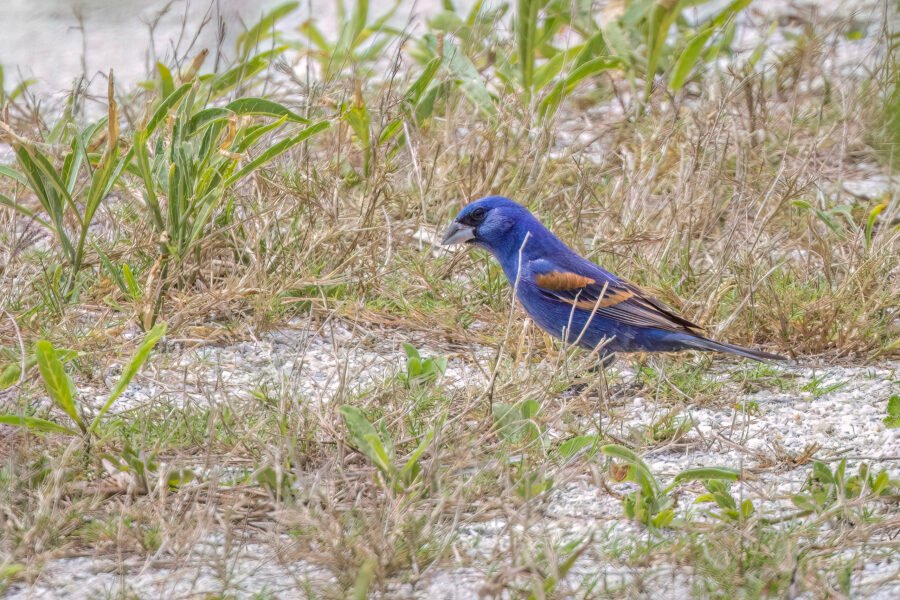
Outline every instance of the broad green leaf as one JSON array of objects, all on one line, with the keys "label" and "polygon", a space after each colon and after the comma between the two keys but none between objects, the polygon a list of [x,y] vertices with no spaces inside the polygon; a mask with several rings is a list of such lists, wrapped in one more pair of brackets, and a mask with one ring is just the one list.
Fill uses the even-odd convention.
[{"label": "broad green leaf", "polygon": [[893,429],[896,428],[900,428],[900,395],[892,395],[888,402],[887,410],[888,416],[883,419],[883,422],[887,428]]},{"label": "broad green leaf", "polygon": [[669,5],[657,2],[651,10],[648,32],[648,54],[645,93],[647,97],[651,94],[656,71],[665,42],[672,24],[680,11],[681,7],[679,2],[675,2]]},{"label": "broad green leaf", "polygon": [[169,97],[175,90],[174,81],[172,74],[168,67],[161,62],[157,62],[157,70],[160,75],[160,97],[165,98]]},{"label": "broad green leaf", "polygon": [[46,433],[61,433],[69,435],[79,435],[77,431],[71,429],[57,424],[47,420],[34,417],[30,417],[7,414],[2,414],[0,417],[0,424],[21,427],[37,432]]},{"label": "broad green leaf", "polygon": [[402,345],[404,352],[408,358],[412,358],[421,359],[421,356],[418,350],[411,344],[404,342]]},{"label": "broad green leaf", "polygon": [[230,109],[219,107],[210,107],[202,110],[193,115],[189,120],[187,129],[188,133],[192,134],[212,123],[217,121],[229,119],[234,114]]},{"label": "broad green leaf", "polygon": [[707,42],[715,31],[713,27],[708,27],[697,34],[690,40],[686,48],[681,54],[676,62],[670,81],[670,89],[677,91],[681,89],[695,65]]},{"label": "broad green leaf", "polygon": [[276,117],[286,117],[287,120],[302,123],[308,123],[308,120],[280,104],[263,98],[246,97],[235,100],[224,107],[240,115],[260,115]]},{"label": "broad green leaf", "polygon": [[646,463],[635,453],[631,450],[619,444],[609,444],[601,447],[601,452],[606,455],[623,461],[631,467],[630,471],[635,481],[639,484],[646,495],[651,495],[655,496],[658,492],[659,486]]},{"label": "broad green leaf", "polygon": [[321,53],[333,54],[333,50],[325,37],[319,28],[315,24],[313,20],[308,20],[299,26],[298,31],[310,41]]},{"label": "broad green leaf", "polygon": [[118,381],[111,392],[106,402],[94,419],[89,430],[93,433],[104,415],[126,388],[148,358],[151,351],[158,341],[165,333],[166,329],[166,325],[161,323],[152,328],[146,335],[144,339],[129,363],[123,370]]},{"label": "broad green leaf", "polygon": [[540,433],[540,429],[533,419],[539,409],[539,404],[534,400],[527,400],[516,404],[498,403],[493,404],[493,414],[498,432],[503,438],[512,443],[517,443],[536,438]]},{"label": "broad green leaf", "polygon": [[379,434],[375,433],[365,434],[364,439],[371,451],[368,457],[379,470],[386,475],[390,474],[391,470],[391,460],[382,438]]},{"label": "broad green leaf", "polygon": [[413,84],[409,87],[404,95],[404,101],[412,105],[416,105],[430,84],[441,64],[442,60],[440,57],[435,57],[428,62],[419,76]]},{"label": "broad green leaf", "polygon": [[[0,374],[0,390],[6,389],[17,383],[20,377],[22,366],[21,361],[17,361],[8,365]],[[37,364],[37,358],[33,355],[28,355],[25,361],[25,369],[26,373]]]},{"label": "broad green leaf", "polygon": [[597,443],[599,439],[597,435],[584,435],[573,437],[565,441],[556,449],[563,458],[568,459],[574,456],[586,448],[592,447]]},{"label": "broad green leaf", "polygon": [[865,228],[865,237],[867,249],[871,247],[872,239],[872,234],[878,215],[887,208],[888,204],[887,202],[883,202],[873,207],[869,214]]},{"label": "broad green leaf", "polygon": [[[489,116],[496,116],[496,108],[481,76],[469,58],[450,40],[444,38],[443,47],[443,65],[454,79],[458,81],[464,94],[483,112]],[[432,34],[427,34],[423,37],[425,43],[432,53],[437,54],[437,38]]]},{"label": "broad green leaf", "polygon": [[35,353],[39,370],[44,386],[54,403],[68,415],[81,430],[86,431],[83,422],[78,412],[75,401],[75,388],[72,379],[66,372],[51,343],[45,340],[40,340],[35,345]]},{"label": "broad green leaf", "polygon": [[428,26],[431,30],[440,31],[447,33],[456,33],[466,26],[462,18],[455,12],[451,10],[442,10],[431,16],[426,20]]},{"label": "broad green leaf", "polygon": [[370,436],[377,436],[377,431],[365,417],[361,410],[354,406],[348,405],[344,405],[339,408],[346,428],[350,436],[350,443],[359,451],[371,459],[374,455],[374,451],[369,442]]}]

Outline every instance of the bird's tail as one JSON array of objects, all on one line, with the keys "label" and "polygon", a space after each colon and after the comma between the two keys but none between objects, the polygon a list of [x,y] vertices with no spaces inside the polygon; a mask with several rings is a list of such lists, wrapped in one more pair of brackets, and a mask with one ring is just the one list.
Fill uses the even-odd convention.
[{"label": "bird's tail", "polygon": [[693,337],[688,340],[685,340],[686,344],[695,348],[703,350],[715,351],[728,353],[763,362],[780,361],[788,360],[784,356],[751,349],[727,343],[714,341],[706,338],[698,337]]}]

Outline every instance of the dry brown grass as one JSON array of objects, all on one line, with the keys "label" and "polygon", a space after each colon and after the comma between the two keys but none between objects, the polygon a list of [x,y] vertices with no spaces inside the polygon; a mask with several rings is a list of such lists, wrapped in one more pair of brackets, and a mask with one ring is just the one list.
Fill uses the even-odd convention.
[{"label": "dry brown grass", "polygon": [[[469,200],[494,192],[524,201],[564,239],[602,265],[659,293],[660,297],[721,338],[789,354],[803,363],[873,363],[898,356],[898,199],[888,198],[867,241],[865,224],[876,200],[856,199],[841,191],[840,182],[887,172],[867,137],[873,113],[857,82],[828,69],[828,26],[763,75],[724,71],[678,99],[656,94],[643,111],[618,111],[625,82],[600,83],[544,124],[516,97],[503,98],[497,123],[488,124],[459,96],[423,127],[410,127],[406,146],[390,156],[376,149],[368,176],[360,178],[361,151],[348,126],[340,123],[234,192],[232,206],[165,282],[159,279],[157,240],[136,208],[139,191],[131,180],[99,217],[97,241],[112,258],[133,265],[147,298],[131,300],[102,272],[98,256],[89,254],[81,294],[68,304],[53,291],[56,255],[50,238],[8,211],[0,211],[0,305],[8,315],[0,324],[5,349],[17,352],[13,320],[27,345],[41,337],[82,352],[75,368],[79,384],[103,388],[105,372],[134,346],[122,336],[143,322],[154,289],[168,288],[161,309],[173,355],[185,347],[249,340],[293,317],[326,336],[336,322],[354,327],[360,346],[416,339],[472,367],[456,381],[410,389],[391,376],[360,390],[343,384],[329,397],[307,398],[291,380],[248,397],[221,397],[218,382],[166,382],[164,356],[144,376],[168,392],[113,419],[93,448],[53,436],[37,436],[0,426],[3,473],[0,587],[5,566],[22,565],[9,579],[36,581],[45,561],[72,556],[111,557],[125,573],[133,556],[161,569],[176,566],[210,536],[225,550],[262,540],[284,566],[305,560],[335,579],[298,577],[292,584],[323,597],[344,597],[357,585],[391,598],[399,585],[424,581],[446,561],[469,563],[459,532],[483,522],[500,523],[500,545],[486,553],[488,592],[568,597],[582,582],[571,578],[545,590],[568,557],[577,553],[579,564],[608,564],[635,577],[625,588],[584,592],[625,596],[656,588],[670,570],[689,569],[715,594],[754,585],[761,595],[831,588],[841,551],[897,550],[886,538],[898,526],[894,505],[887,519],[853,528],[821,516],[798,531],[765,527],[761,519],[735,529],[707,523],[663,541],[640,530],[633,543],[615,547],[572,542],[541,528],[550,496],[573,481],[615,487],[615,478],[584,456],[562,461],[548,449],[562,438],[594,431],[612,441],[635,388],[658,403],[661,418],[695,404],[714,405],[718,394],[684,357],[671,358],[672,372],[639,358],[656,379],[612,380],[612,394],[602,390],[587,358],[550,347],[543,336],[510,316],[511,295],[496,265],[481,253],[452,256],[423,241]],[[428,427],[444,422],[424,457],[422,477],[401,493],[380,482],[371,463],[355,450],[336,408],[355,403],[391,432],[398,457],[407,457]],[[98,452],[120,455],[126,444],[201,475],[189,486],[140,489],[127,476],[117,480],[96,458]],[[539,423],[554,437],[512,444],[499,433],[488,402],[513,404],[532,397],[543,404]],[[399,95],[413,75],[400,73],[391,86],[374,84],[361,90],[372,114],[374,134],[401,114]],[[353,96],[356,82],[348,76],[311,91],[296,81],[281,81],[273,97],[309,96],[310,107]],[[690,430],[670,438],[650,425],[627,440],[640,449],[707,449],[711,443]],[[6,405],[41,410],[39,379],[32,373],[0,398]],[[25,109],[13,115],[17,131],[37,136],[39,119]],[[700,549],[715,546],[731,569],[717,570]],[[231,565],[200,556],[220,571],[226,595]],[[349,358],[334,366],[348,382],[357,366]],[[586,391],[559,393],[580,380],[590,382]],[[783,461],[770,461],[760,472],[776,473]],[[188,388],[205,400],[184,403]],[[597,132],[587,140],[558,133]]]}]

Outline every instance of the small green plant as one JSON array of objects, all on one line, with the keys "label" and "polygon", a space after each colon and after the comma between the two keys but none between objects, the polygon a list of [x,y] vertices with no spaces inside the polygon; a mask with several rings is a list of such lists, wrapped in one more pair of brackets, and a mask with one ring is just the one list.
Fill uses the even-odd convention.
[{"label": "small green plant", "polygon": [[271,466],[266,466],[258,470],[254,475],[256,480],[259,485],[269,493],[276,502],[287,501],[294,499],[295,495],[294,490],[295,478],[292,472],[286,469],[277,469]]},{"label": "small green plant", "polygon": [[[644,97],[648,99],[653,89],[653,81],[658,73],[671,72],[668,85],[673,91],[680,90],[691,74],[699,71],[698,66],[714,60],[723,50],[727,50],[734,35],[734,16],[750,4],[750,0],[735,0],[717,13],[693,27],[680,17],[687,6],[710,3],[703,0],[689,3],[682,0],[646,0],[630,3],[623,13],[613,20],[603,24],[603,34],[614,55],[625,61],[629,78],[633,83],[636,76],[645,79]],[[670,35],[674,26],[677,35]]]},{"label": "small green plant", "polygon": [[828,394],[839,390],[847,385],[847,381],[840,381],[828,384],[825,385],[826,375],[813,377],[809,382],[801,387],[801,390],[812,394],[813,399],[817,400]]},{"label": "small green plant", "polygon": [[[139,176],[144,200],[153,226],[160,236],[160,281],[151,304],[151,312],[141,318],[145,327],[151,326],[157,318],[161,300],[170,283],[167,279],[172,262],[179,266],[178,285],[188,285],[196,276],[196,271],[183,268],[187,258],[200,256],[200,243],[215,225],[225,225],[231,212],[226,198],[230,189],[277,157],[329,127],[328,120],[308,125],[308,120],[280,104],[263,98],[243,97],[221,106],[208,106],[211,97],[237,85],[228,72],[203,82],[187,81],[161,100],[147,123],[135,132],[133,140],[134,172]],[[275,133],[283,135],[280,140],[270,145],[263,137]],[[266,146],[254,158],[241,165],[244,156],[258,150],[260,146]],[[287,134],[282,130],[290,123],[300,128]]]},{"label": "small green plant", "polygon": [[663,487],[658,481],[644,461],[630,449],[617,444],[611,444],[600,447],[603,454],[622,462],[626,469],[623,479],[637,483],[637,490],[626,495],[623,501],[624,511],[627,517],[639,522],[652,529],[658,529],[672,526],[675,518],[674,499],[671,494],[676,487],[685,482],[692,481],[737,481],[740,477],[739,471],[723,467],[702,467],[683,470],[675,476],[668,486]]},{"label": "small green plant", "polygon": [[93,437],[105,414],[125,390],[146,360],[156,343],[165,333],[166,328],[164,324],[160,324],[147,333],[133,357],[123,370],[118,381],[102,407],[91,420],[87,417],[84,405],[79,402],[73,380],[66,372],[59,353],[49,341],[41,340],[36,343],[34,351],[36,361],[44,387],[52,403],[68,417],[69,423],[65,425],[37,417],[8,414],[0,414],[0,423],[21,427],[39,433],[60,433],[74,436],[81,435],[87,438]]},{"label": "small green plant", "polygon": [[754,514],[755,510],[752,500],[746,498],[739,503],[730,492],[731,483],[726,480],[709,480],[703,482],[707,492],[697,497],[694,503],[713,503],[718,507],[718,511],[708,513],[723,521],[738,523],[746,521]]},{"label": "small green plant", "polygon": [[534,600],[567,596],[564,591],[566,587],[559,585],[566,579],[581,556],[591,547],[593,540],[580,538],[562,543],[560,547],[550,552],[544,551],[539,552],[535,558],[541,568],[537,569],[538,580],[533,586],[534,591],[527,596],[528,600]]},{"label": "small green plant", "polygon": [[431,384],[435,382],[445,373],[448,362],[448,358],[442,356],[423,358],[420,353],[415,347],[408,343],[402,344],[406,357],[406,372],[401,374],[400,378],[407,387],[411,387]]},{"label": "small green plant", "polygon": [[12,103],[26,91],[28,87],[38,81],[34,78],[23,80],[10,90],[7,90],[6,85],[4,68],[0,64],[0,110],[1,112],[8,103]]},{"label": "small green plant", "polygon": [[174,490],[194,479],[195,475],[190,469],[181,469],[164,467],[159,464],[156,452],[136,451],[127,442],[120,454],[105,454],[102,459],[103,468],[115,479],[126,482],[130,492],[138,495],[151,493],[160,482],[167,486],[170,490]]},{"label": "small green plant", "polygon": [[389,43],[403,33],[387,24],[401,2],[395,0],[384,14],[369,23],[369,0],[356,0],[351,13],[347,11],[344,0],[337,0],[337,26],[335,30],[339,32],[337,39],[330,41],[312,19],[305,22],[300,26],[299,31],[304,38],[303,43],[290,43],[291,46],[301,51],[318,63],[322,79],[328,81],[337,76],[363,66],[371,67]]},{"label": "small green plant", "polygon": [[891,479],[886,469],[874,474],[866,463],[859,464],[857,475],[847,476],[846,471],[846,459],[841,459],[832,471],[825,463],[817,461],[813,463],[813,468],[801,492],[791,497],[792,502],[805,513],[821,514],[833,510],[842,518],[850,520],[854,515],[846,501],[859,498],[874,498],[896,494],[900,486],[900,482]]},{"label": "small green plant", "polygon": [[[51,231],[59,243],[69,271],[62,289],[65,298],[71,297],[76,288],[77,276],[83,265],[89,231],[102,202],[109,194],[129,162],[129,157],[120,154],[118,111],[114,95],[114,78],[110,71],[108,83],[108,114],[106,118],[76,132],[71,113],[68,109],[57,127],[59,137],[70,140],[60,162],[55,159],[52,147],[27,140],[14,134],[7,128],[7,135],[15,149],[18,171],[5,167],[0,168],[0,176],[10,177],[16,184],[29,189],[38,199],[47,219],[11,198],[0,194],[0,204],[24,215]],[[96,148],[102,144],[106,150],[101,154],[96,154]],[[87,178],[87,185],[83,185],[83,178]]]},{"label": "small green plant", "polygon": [[443,418],[439,419],[435,426],[424,435],[416,448],[402,462],[402,466],[398,466],[398,461],[391,436],[382,423],[380,430],[376,429],[368,420],[359,408],[349,405],[344,405],[339,409],[348,432],[351,445],[368,458],[377,469],[379,483],[398,494],[411,491],[419,479],[422,472],[421,457],[428,448],[435,436],[435,431],[441,429]]},{"label": "small green plant", "polygon": [[681,439],[693,429],[695,424],[690,417],[679,416],[680,409],[670,411],[646,425],[632,427],[629,432],[630,441],[636,446],[647,446]]},{"label": "small green plant", "polygon": [[568,460],[578,455],[583,454],[590,456],[594,456],[599,449],[600,436],[596,434],[589,434],[575,436],[564,441],[555,449],[562,460]]},{"label": "small green plant", "polygon": [[900,395],[892,395],[888,401],[887,412],[887,416],[882,420],[886,427],[891,429],[900,428]]},{"label": "small green plant", "polygon": [[527,399],[515,404],[495,403],[492,408],[497,432],[505,440],[513,444],[527,443],[539,438],[543,429],[537,419],[540,408],[538,401],[533,399]]}]

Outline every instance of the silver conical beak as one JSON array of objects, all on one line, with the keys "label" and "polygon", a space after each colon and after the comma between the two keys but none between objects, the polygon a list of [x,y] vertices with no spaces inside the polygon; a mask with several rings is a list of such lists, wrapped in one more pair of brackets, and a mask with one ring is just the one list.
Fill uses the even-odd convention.
[{"label": "silver conical beak", "polygon": [[453,222],[447,229],[441,243],[446,246],[452,245],[461,244],[475,238],[475,229],[469,226],[463,225],[457,222]]}]

